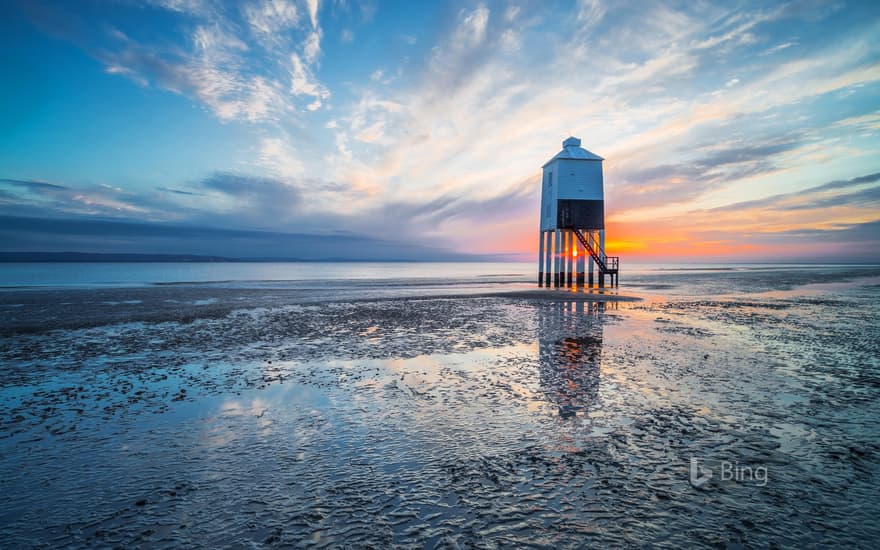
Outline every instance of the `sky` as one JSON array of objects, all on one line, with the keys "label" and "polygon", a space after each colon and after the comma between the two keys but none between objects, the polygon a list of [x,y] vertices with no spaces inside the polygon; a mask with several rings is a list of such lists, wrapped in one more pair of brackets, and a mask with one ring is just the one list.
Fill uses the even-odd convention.
[{"label": "sky", "polygon": [[759,261],[880,262],[880,3],[847,1],[735,2],[569,1],[431,2],[355,0],[111,0],[67,2],[27,1],[0,5],[0,250],[207,254],[233,256],[384,259],[537,258],[541,165],[557,153],[568,135],[580,137],[585,148],[604,157],[607,251],[625,261]]}]

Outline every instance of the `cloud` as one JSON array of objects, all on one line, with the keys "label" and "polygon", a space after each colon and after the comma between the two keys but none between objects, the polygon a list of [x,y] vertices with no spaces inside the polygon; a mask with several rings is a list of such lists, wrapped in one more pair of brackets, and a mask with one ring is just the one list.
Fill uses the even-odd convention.
[{"label": "cloud", "polygon": [[156,189],[160,191],[171,193],[188,196],[200,196],[204,194],[198,193],[193,191],[189,191],[171,188],[163,187],[157,187]]},{"label": "cloud", "polygon": [[761,260],[774,262],[785,261],[816,262],[853,262],[876,263],[880,261],[880,220],[858,223],[844,224],[836,227],[819,229],[802,228],[769,233],[750,235],[754,243],[772,251],[772,255],[767,253]]},{"label": "cloud", "polygon": [[850,117],[836,121],[832,126],[850,129],[861,132],[872,132],[880,130],[880,111],[875,111],[875,112],[858,116]]},{"label": "cloud", "polygon": [[[286,0],[264,0],[249,2],[236,9],[209,1],[159,0],[147,4],[166,10],[178,18],[177,24],[184,31],[179,40],[137,40],[116,25],[105,31],[98,20],[78,18],[69,5],[31,6],[27,8],[30,18],[47,29],[78,45],[105,65],[105,72],[127,77],[141,86],[153,86],[192,98],[206,107],[222,121],[244,121],[252,123],[282,123],[295,109],[288,92],[291,88],[300,89],[298,83],[288,84],[289,52],[300,50],[312,88],[323,91],[308,106],[316,110],[330,93],[309,72],[308,66],[320,58],[321,30],[317,23],[318,2],[308,1],[303,15],[295,3]],[[110,37],[111,43],[99,43],[98,36]]]},{"label": "cloud", "polygon": [[147,3],[169,10],[177,12],[193,14],[204,14],[208,9],[209,2],[202,0],[149,0]]},{"label": "cloud", "polygon": [[475,9],[459,11],[456,24],[448,38],[441,44],[433,48],[426,78],[431,79],[433,84],[438,86],[438,94],[442,94],[450,88],[469,81],[475,70],[488,59],[487,52],[491,44],[486,43],[490,13],[489,9],[483,4],[479,4]]},{"label": "cloud", "polygon": [[4,178],[0,178],[0,184],[18,187],[33,192],[41,193],[63,191],[67,189],[66,187],[59,185],[40,181],[28,180],[20,180]]},{"label": "cloud", "polygon": [[297,177],[302,175],[303,171],[303,165],[292,146],[285,138],[277,137],[265,137],[260,140],[259,159],[261,165],[271,170],[271,172],[282,177]]},{"label": "cloud", "polygon": [[466,198],[456,194],[447,194],[426,202],[412,202],[396,201],[384,205],[383,209],[394,223],[404,223],[414,226],[422,225],[437,226],[456,220],[464,220],[472,222],[490,222],[506,219],[516,215],[521,215],[533,209],[535,196],[535,182],[531,178],[516,185],[505,188],[497,195],[483,199]]},{"label": "cloud", "polygon": [[0,191],[4,191],[6,199],[0,202],[0,212],[11,214],[43,216],[50,212],[53,216],[75,215],[94,216],[140,216],[146,219],[169,219],[174,216],[163,208],[165,203],[154,193],[141,194],[118,187],[103,185],[76,187],[39,181],[8,179],[0,179]]},{"label": "cloud", "polygon": [[305,96],[313,98],[312,102],[308,104],[306,108],[311,111],[317,110],[330,96],[330,92],[314,78],[311,72],[296,53],[290,54],[290,66],[291,76],[290,93],[296,96]]},{"label": "cloud", "polygon": [[786,42],[779,44],[769,48],[759,53],[759,55],[770,55],[774,53],[778,52],[797,45],[797,42]]},{"label": "cloud", "polygon": [[243,10],[246,20],[254,30],[262,35],[272,37],[280,32],[297,26],[300,22],[300,16],[296,7],[293,3],[282,0],[263,0],[265,1],[252,3],[244,6]]},{"label": "cloud", "polygon": [[310,64],[314,63],[317,60],[321,53],[320,44],[321,35],[319,29],[309,34],[303,46],[303,55],[306,62]]},{"label": "cloud", "polygon": [[335,142],[339,155],[343,161],[348,161],[349,163],[352,159],[352,153],[348,146],[348,139],[347,135],[343,132],[337,132],[335,136]]},{"label": "cloud", "polygon": [[[215,172],[182,188],[156,187],[155,192],[139,193],[108,186],[77,188],[52,183],[21,180],[0,180],[0,216],[26,216],[58,219],[89,218],[98,217],[120,219],[136,213],[138,219],[154,222],[267,230],[274,228],[297,232],[321,233],[329,228],[382,238],[399,234],[402,227],[408,227],[405,237],[396,237],[403,242],[419,242],[439,246],[435,232],[438,227],[451,223],[479,224],[521,215],[528,211],[534,198],[535,181],[527,180],[501,190],[497,195],[483,199],[465,198],[451,194],[426,202],[415,200],[402,200],[362,207],[364,196],[337,182],[304,177],[294,178],[265,177],[233,172]],[[337,208],[329,211],[320,207],[343,201],[355,206],[347,212]],[[210,253],[190,249],[188,253]]]},{"label": "cloud", "polygon": [[[764,178],[781,177],[788,171],[787,165],[820,145],[811,142],[817,138],[811,136],[808,140],[804,134],[781,140],[777,138],[744,146],[733,142],[695,152],[699,155],[677,165],[657,165],[647,168],[623,167],[614,173],[615,186],[605,193],[611,219],[622,222],[674,216],[685,221],[692,212],[748,211],[752,214],[766,200],[775,200],[775,195],[767,193],[768,186],[759,184]],[[721,219],[691,219],[694,225],[719,224]],[[741,200],[748,195],[762,197],[754,200]],[[753,188],[745,182],[755,182]],[[731,218],[730,223],[735,224],[738,220]]]},{"label": "cloud", "polygon": [[[780,244],[790,244],[792,240],[804,242],[808,244],[816,242],[816,239],[820,239],[825,243],[860,242],[868,244],[880,245],[880,220],[853,224],[830,230],[808,229],[799,229],[769,234],[762,236],[765,241]],[[880,260],[880,246],[874,246],[873,249],[866,249],[871,251],[870,256],[874,261]]]},{"label": "cloud", "polygon": [[[395,118],[402,110],[402,105],[386,99],[381,99],[373,94],[362,96],[350,115],[343,119],[348,125],[349,133],[354,139],[364,143],[377,144],[386,143],[385,129],[387,125],[394,124]],[[373,74],[378,78],[383,77],[380,70]]]},{"label": "cloud", "polygon": [[586,27],[586,28],[593,27],[601,21],[605,14],[606,8],[600,0],[578,0],[578,6],[577,21]]},{"label": "cloud", "polygon": [[[871,173],[845,180],[836,180],[785,193],[779,193],[753,200],[737,202],[714,208],[669,211],[665,215],[610,217],[611,249],[659,258],[712,255],[730,260],[741,259],[787,261],[878,261],[880,210],[880,173]],[[834,246],[830,243],[846,243],[846,246]]]},{"label": "cloud", "polygon": [[454,41],[462,47],[473,47],[478,45],[485,39],[487,25],[489,20],[490,11],[484,4],[480,4],[472,11],[462,11],[462,22]]},{"label": "cloud", "polygon": [[226,121],[239,119],[254,122],[276,119],[291,109],[280,82],[275,79],[255,74],[249,74],[245,69],[246,64],[241,57],[249,48],[245,43],[217,27],[198,26],[193,33],[193,53],[174,51],[163,52],[131,43],[118,50],[105,50],[98,55],[108,66],[108,71],[130,77],[142,85],[152,83],[167,90],[192,97],[203,103],[220,119]]},{"label": "cloud", "polygon": [[0,216],[0,252],[73,252],[115,254],[179,254],[251,259],[292,259],[315,260],[349,259],[354,260],[416,260],[455,261],[479,259],[440,248],[388,239],[378,239],[356,234],[287,233],[274,231],[253,231],[209,226],[136,222],[107,219],[68,219]]},{"label": "cloud", "polygon": [[842,187],[848,187],[870,183],[872,183],[880,181],[880,172],[879,172],[844,180],[836,180],[814,188],[814,190],[821,190],[836,189]]},{"label": "cloud", "polygon": [[307,6],[310,19],[313,29],[318,29],[318,16],[319,0],[306,0],[306,4]]},{"label": "cloud", "polygon": [[[793,192],[773,195],[756,200],[738,202],[710,209],[715,212],[732,211],[740,211],[769,208],[773,209],[790,210],[816,209],[847,204],[867,206],[873,203],[880,202],[880,186],[875,185],[863,190],[864,185],[880,182],[880,172],[843,180],[837,180],[820,185]],[[827,194],[828,191],[833,191],[833,194]]]},{"label": "cloud", "polygon": [[268,177],[259,177],[218,171],[199,182],[198,186],[209,194],[213,193],[220,198],[216,203],[221,212],[231,212],[241,221],[249,222],[249,226],[261,225],[260,219],[270,219],[282,226],[297,215],[301,201],[301,190],[294,184]]},{"label": "cloud", "polygon": [[[179,253],[208,255],[324,258],[339,256],[367,259],[425,259],[462,258],[442,249],[433,231],[436,227],[452,223],[478,224],[522,214],[530,205],[534,182],[526,182],[486,200],[465,199],[451,195],[427,203],[399,201],[347,213],[308,210],[311,204],[347,197],[347,187],[331,182],[305,179],[291,181],[218,171],[184,189],[158,188],[156,194],[137,194],[107,187],[80,189],[42,182],[3,180],[4,185],[40,194],[43,199],[35,203],[15,192],[0,191],[8,200],[0,199],[0,226],[6,225],[0,232],[24,231],[30,222],[20,220],[13,225],[9,220],[25,215],[42,220],[31,222],[40,226],[35,235],[8,242],[3,250],[157,253]],[[311,249],[313,237],[330,229],[362,236],[363,247],[349,237]],[[293,241],[268,228],[287,228],[303,238],[297,241],[311,252],[291,251]],[[125,221],[134,210],[151,224],[135,224]],[[399,235],[402,227],[410,228],[406,233],[392,241],[376,235]],[[83,209],[80,197],[88,195],[93,208]],[[257,229],[252,231],[210,229],[218,227]],[[64,240],[49,236],[58,232],[66,234]],[[80,238],[84,231],[95,236],[90,239]]]},{"label": "cloud", "polygon": [[816,210],[847,205],[853,205],[861,207],[872,205],[880,208],[880,187],[873,187],[866,189],[849,193],[844,193],[821,197],[814,197],[807,201],[803,201],[798,204],[790,204],[781,206],[782,209],[793,210]]}]

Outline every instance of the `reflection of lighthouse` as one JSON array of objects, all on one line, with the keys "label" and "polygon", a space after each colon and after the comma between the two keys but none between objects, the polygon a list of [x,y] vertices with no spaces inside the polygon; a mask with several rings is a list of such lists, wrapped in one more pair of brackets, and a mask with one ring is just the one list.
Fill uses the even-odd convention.
[{"label": "reflection of lighthouse", "polygon": [[[597,398],[599,385],[603,331],[601,315],[606,304],[580,301],[545,303],[539,310],[539,340],[540,384],[550,401],[557,405],[560,417],[572,417],[590,408]],[[560,339],[559,334],[571,334]]]}]

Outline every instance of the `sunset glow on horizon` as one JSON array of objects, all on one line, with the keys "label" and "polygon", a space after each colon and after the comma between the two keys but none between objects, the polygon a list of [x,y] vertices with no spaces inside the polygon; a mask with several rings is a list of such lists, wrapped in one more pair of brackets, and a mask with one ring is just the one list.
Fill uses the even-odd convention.
[{"label": "sunset glow on horizon", "polygon": [[[607,251],[625,261],[880,261],[880,7],[874,2],[637,3],[599,1],[392,3],[375,1],[259,0],[231,4],[206,0],[145,0],[141,2],[22,2],[3,6],[2,106],[0,141],[0,227],[7,251],[158,252],[234,256],[323,258],[296,245],[319,238],[326,257],[348,257],[353,249],[366,258],[450,259],[463,255],[532,260],[537,252],[541,168],[570,134],[582,138],[584,148],[604,157]],[[280,244],[254,246],[264,233]]]}]

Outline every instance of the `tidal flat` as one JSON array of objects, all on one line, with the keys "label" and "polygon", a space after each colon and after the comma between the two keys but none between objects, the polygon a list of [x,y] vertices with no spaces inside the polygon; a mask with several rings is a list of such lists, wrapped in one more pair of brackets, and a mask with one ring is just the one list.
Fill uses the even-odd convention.
[{"label": "tidal flat", "polygon": [[634,278],[598,301],[575,300],[567,289],[536,299],[523,288],[444,292],[339,292],[188,285],[101,289],[17,290],[0,293],[0,538],[7,547],[365,547],[560,547],[703,546],[876,547],[880,539],[880,269],[828,269],[677,271]]}]

